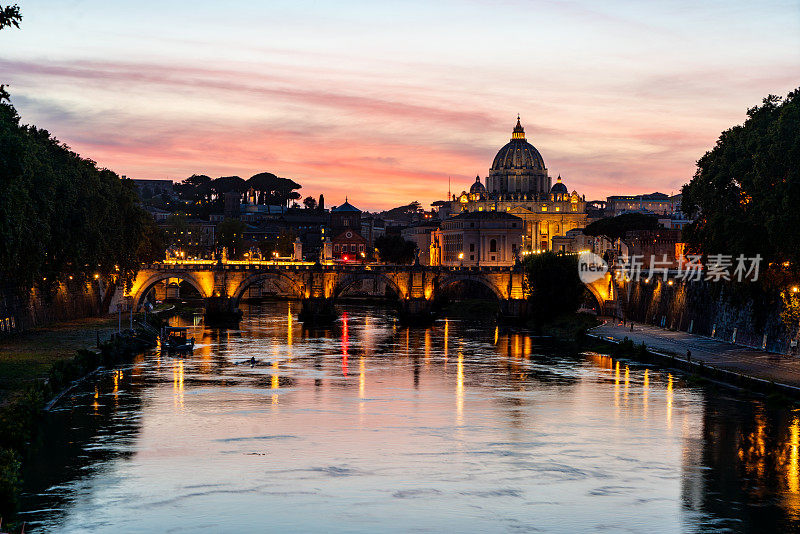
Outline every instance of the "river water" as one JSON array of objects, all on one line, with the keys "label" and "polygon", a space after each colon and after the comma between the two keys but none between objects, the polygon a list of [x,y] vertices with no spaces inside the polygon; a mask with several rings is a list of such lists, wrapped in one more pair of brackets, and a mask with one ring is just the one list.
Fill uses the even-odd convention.
[{"label": "river water", "polygon": [[429,328],[403,328],[384,307],[346,305],[338,322],[327,330],[304,331],[290,302],[271,302],[249,307],[237,330],[208,329],[198,319],[192,328],[199,343],[193,355],[178,359],[152,352],[117,370],[110,370],[75,392],[49,416],[27,479],[23,518],[29,522],[28,532],[330,532],[487,531],[770,532],[800,529],[800,413],[718,388],[689,384],[678,374],[597,354],[573,354],[520,331],[501,331],[492,324],[446,319]]}]

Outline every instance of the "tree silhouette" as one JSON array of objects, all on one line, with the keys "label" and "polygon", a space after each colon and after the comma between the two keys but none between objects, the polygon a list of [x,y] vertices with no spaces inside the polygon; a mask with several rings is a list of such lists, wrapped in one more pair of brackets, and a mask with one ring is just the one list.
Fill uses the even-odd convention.
[{"label": "tree silhouette", "polygon": [[[7,7],[0,6],[0,30],[6,27],[14,27],[19,28],[19,24],[22,18],[18,5],[5,6]],[[0,83],[0,102],[10,99],[10,94],[5,90],[6,85]]]}]

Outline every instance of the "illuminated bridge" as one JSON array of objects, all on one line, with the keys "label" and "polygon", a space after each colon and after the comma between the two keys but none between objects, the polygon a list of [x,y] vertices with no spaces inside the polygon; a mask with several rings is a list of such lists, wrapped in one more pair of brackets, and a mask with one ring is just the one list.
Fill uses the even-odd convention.
[{"label": "illuminated bridge", "polygon": [[[372,281],[377,288],[382,283],[389,287],[397,297],[401,313],[411,317],[429,314],[435,301],[451,286],[461,283],[479,284],[489,289],[497,298],[501,315],[510,318],[522,317],[526,313],[527,297],[527,283],[525,271],[521,266],[509,267],[428,267],[417,265],[349,264],[317,264],[308,262],[228,261],[174,261],[143,265],[127,293],[135,310],[139,309],[150,290],[161,281],[178,279],[192,285],[205,301],[207,311],[231,312],[238,309],[240,300],[245,297],[248,288],[271,280],[286,288],[287,297],[301,299],[305,312],[312,316],[331,310],[336,299],[357,283]],[[588,287],[601,306],[607,306],[614,298],[613,284],[605,279]]]}]

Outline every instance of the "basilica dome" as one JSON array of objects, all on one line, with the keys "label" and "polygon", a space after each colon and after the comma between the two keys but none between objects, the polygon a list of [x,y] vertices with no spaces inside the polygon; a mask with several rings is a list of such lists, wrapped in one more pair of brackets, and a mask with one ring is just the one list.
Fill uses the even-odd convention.
[{"label": "basilica dome", "polygon": [[480,177],[476,175],[476,180],[470,188],[470,194],[485,194],[487,191],[484,185],[480,181]]},{"label": "basilica dome", "polygon": [[538,170],[545,170],[545,165],[543,159],[538,150],[525,139],[524,128],[522,127],[519,117],[517,123],[513,131],[511,141],[501,148],[494,159],[491,168],[492,171],[527,170],[533,169]]},{"label": "basilica dome", "polygon": [[552,186],[550,193],[553,194],[568,195],[569,193],[568,188],[563,184],[560,174],[557,179],[557,183]]},{"label": "basilica dome", "polygon": [[517,123],[513,130],[511,140],[499,150],[492,163],[486,185],[489,195],[497,198],[501,198],[509,194],[540,195],[547,195],[550,191],[551,182],[543,159],[538,150],[525,139],[525,133],[518,116]]}]

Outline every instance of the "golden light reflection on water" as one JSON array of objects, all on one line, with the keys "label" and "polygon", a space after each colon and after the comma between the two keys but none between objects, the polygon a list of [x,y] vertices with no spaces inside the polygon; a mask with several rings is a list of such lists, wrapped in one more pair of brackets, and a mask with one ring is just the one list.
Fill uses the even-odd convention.
[{"label": "golden light reflection on water", "polygon": [[431,343],[431,328],[426,328],[424,336],[424,357],[426,365],[430,363]]},{"label": "golden light reflection on water", "polygon": [[624,390],[624,399],[625,405],[627,408],[628,404],[630,378],[630,370],[628,365],[625,366]]},{"label": "golden light reflection on water", "polygon": [[643,407],[643,415],[644,419],[647,419],[648,413],[649,389],[649,369],[644,369],[643,382],[642,399]]},{"label": "golden light reflection on water", "polygon": [[444,333],[443,346],[443,350],[444,362],[447,363],[448,354],[449,332],[449,320],[445,318]]},{"label": "golden light reflection on water", "polygon": [[[790,427],[789,448],[789,459],[787,473],[787,479],[789,491],[795,495],[800,494],[800,468],[798,464],[800,457],[800,418],[795,414]],[[795,511],[797,508],[797,500],[793,499]]]},{"label": "golden light reflection on water", "polygon": [[[279,390],[279,363],[276,357],[272,363],[271,388],[273,390]],[[271,397],[271,401],[273,405],[278,404],[278,393],[273,393]]]},{"label": "golden light reflection on water", "polygon": [[184,363],[183,359],[178,359],[173,366],[173,379],[174,401],[176,409],[183,410],[184,406]]}]

